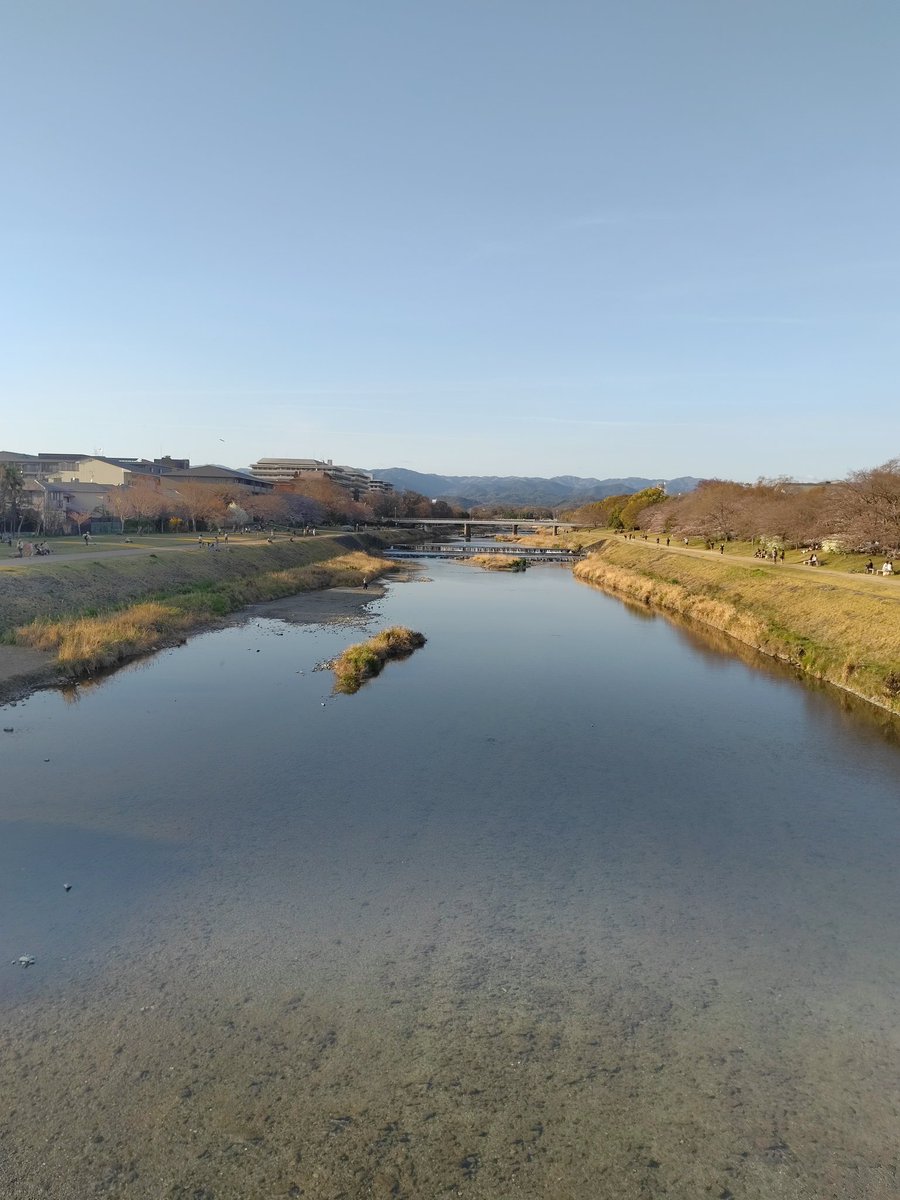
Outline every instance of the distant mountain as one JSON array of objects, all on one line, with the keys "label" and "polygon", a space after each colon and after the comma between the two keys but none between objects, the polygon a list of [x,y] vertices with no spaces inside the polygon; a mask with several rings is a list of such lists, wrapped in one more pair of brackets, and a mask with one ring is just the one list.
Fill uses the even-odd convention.
[{"label": "distant mountain", "polygon": [[401,468],[376,469],[371,474],[394,485],[395,489],[415,491],[431,499],[441,499],[466,507],[488,504],[503,504],[519,506],[571,507],[617,494],[631,494],[664,481],[670,495],[692,490],[699,481],[693,477],[683,477],[665,481],[655,478],[632,477],[616,479],[583,478],[573,476],[541,477],[451,476],[422,473]]}]

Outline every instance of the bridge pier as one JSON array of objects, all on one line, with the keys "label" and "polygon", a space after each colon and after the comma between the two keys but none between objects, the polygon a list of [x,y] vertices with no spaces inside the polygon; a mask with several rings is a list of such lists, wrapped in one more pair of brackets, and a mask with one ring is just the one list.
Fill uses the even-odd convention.
[{"label": "bridge pier", "polygon": [[518,535],[518,526],[517,524],[513,524],[512,529],[513,535]]},{"label": "bridge pier", "polygon": [[463,531],[464,537],[466,541],[471,541],[471,527],[469,523],[464,523],[463,527]]},{"label": "bridge pier", "polygon": [[559,527],[556,523],[555,525],[554,523],[552,532],[554,537],[557,537],[559,532]]}]

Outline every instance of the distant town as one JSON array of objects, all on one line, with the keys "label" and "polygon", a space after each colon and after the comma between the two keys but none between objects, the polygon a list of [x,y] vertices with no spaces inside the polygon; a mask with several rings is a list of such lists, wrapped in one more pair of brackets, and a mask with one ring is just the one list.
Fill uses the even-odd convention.
[{"label": "distant town", "polygon": [[562,476],[555,479],[434,476],[397,468],[376,472],[315,458],[264,457],[243,470],[212,463],[193,467],[185,457],[133,458],[81,453],[23,454],[0,450],[0,527],[6,538],[23,533],[45,536],[138,532],[177,533],[248,528],[380,524],[403,518],[565,518],[581,525],[700,539],[712,545],[738,540],[764,547],[827,545],[856,553],[900,550],[900,459],[852,473],[844,480],[803,483],[788,479],[761,479],[754,483],[687,477],[657,481],[636,477],[601,480]]},{"label": "distant town", "polygon": [[22,454],[0,450],[0,509],[7,531],[25,531],[48,535],[71,533],[124,531],[127,523],[162,530],[235,527],[266,523],[306,523],[371,520],[387,515],[394,504],[394,486],[361,469],[312,458],[263,458],[245,470],[214,464],[192,466],[188,459],[168,456],[152,459],[73,453]]}]

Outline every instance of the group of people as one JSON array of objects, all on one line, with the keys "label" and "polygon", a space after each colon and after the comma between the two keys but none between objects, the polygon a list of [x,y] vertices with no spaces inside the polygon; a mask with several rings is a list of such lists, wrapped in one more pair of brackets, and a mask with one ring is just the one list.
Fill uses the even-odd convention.
[{"label": "group of people", "polygon": [[20,558],[24,557],[43,556],[51,555],[51,548],[43,541],[37,543],[25,542],[21,539],[16,542],[16,557]]},{"label": "group of people", "polygon": [[780,550],[774,547],[770,550],[760,547],[754,553],[754,557],[765,560],[771,559],[773,563],[784,562],[785,558],[785,552],[783,548]]},{"label": "group of people", "polygon": [[[894,573],[892,561],[887,559],[883,563],[880,572],[884,577],[890,576]],[[866,563],[866,574],[875,574],[875,569],[873,561],[871,559]]]}]

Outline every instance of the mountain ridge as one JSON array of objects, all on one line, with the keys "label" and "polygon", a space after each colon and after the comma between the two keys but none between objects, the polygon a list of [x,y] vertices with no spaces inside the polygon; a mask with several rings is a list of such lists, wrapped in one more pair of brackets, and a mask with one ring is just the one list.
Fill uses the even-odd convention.
[{"label": "mountain ridge", "polygon": [[466,507],[489,504],[534,505],[549,507],[571,507],[619,494],[631,494],[662,483],[671,494],[692,490],[699,481],[696,477],[686,476],[665,480],[658,478],[632,477],[600,479],[567,475],[551,477],[491,476],[453,476],[419,472],[403,468],[372,468],[375,477],[392,483],[396,489],[414,491],[434,500],[440,499]]}]

